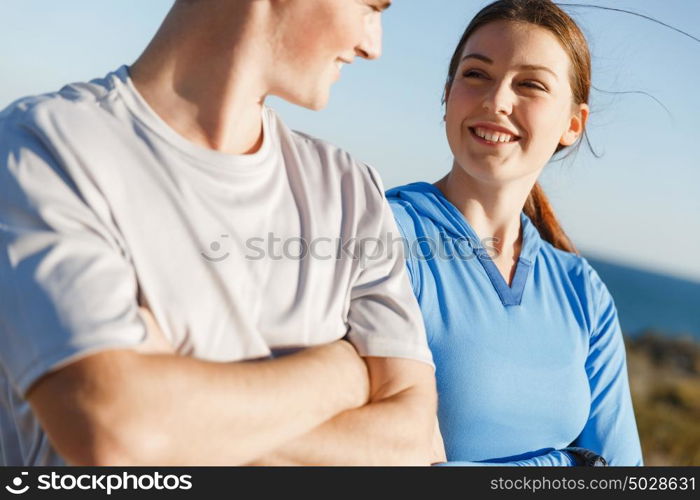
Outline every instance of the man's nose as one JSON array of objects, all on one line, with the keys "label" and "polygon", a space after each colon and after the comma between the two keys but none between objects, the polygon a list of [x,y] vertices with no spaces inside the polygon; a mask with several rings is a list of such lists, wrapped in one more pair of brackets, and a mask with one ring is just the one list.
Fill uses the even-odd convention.
[{"label": "man's nose", "polygon": [[382,49],[382,34],[381,15],[373,15],[368,17],[365,27],[364,37],[360,44],[355,49],[357,56],[372,60],[380,57]]}]

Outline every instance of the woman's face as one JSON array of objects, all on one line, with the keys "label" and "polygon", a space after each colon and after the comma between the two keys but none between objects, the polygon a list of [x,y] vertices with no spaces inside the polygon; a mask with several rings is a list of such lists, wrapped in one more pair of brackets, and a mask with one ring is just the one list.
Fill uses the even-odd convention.
[{"label": "woman's face", "polygon": [[581,135],[589,110],[585,104],[574,106],[570,84],[570,59],[555,36],[545,29],[534,25],[504,21],[497,21],[483,26],[475,31],[465,45],[453,82],[447,90],[446,119],[447,138],[457,164],[469,175],[483,182],[498,184],[527,177],[536,178],[554,153],[558,144],[571,145]]}]

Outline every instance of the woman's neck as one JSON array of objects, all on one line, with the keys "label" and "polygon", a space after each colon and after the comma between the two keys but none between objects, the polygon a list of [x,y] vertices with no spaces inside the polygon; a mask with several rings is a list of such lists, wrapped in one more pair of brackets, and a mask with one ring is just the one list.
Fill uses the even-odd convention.
[{"label": "woman's neck", "polygon": [[521,240],[521,225],[520,214],[536,178],[519,180],[498,185],[480,182],[467,174],[459,165],[455,164],[450,173],[434,184],[444,195],[466,218],[486,248],[494,248],[496,255],[491,255],[494,260],[502,259],[506,261],[517,260],[520,252]]}]

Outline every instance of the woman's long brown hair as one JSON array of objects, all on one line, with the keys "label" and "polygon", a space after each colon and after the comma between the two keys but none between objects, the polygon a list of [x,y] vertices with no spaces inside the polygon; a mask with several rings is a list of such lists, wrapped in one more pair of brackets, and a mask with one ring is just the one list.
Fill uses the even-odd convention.
[{"label": "woman's long brown hair", "polygon": [[[570,58],[571,64],[570,82],[573,96],[574,104],[588,103],[591,84],[591,59],[587,41],[581,30],[569,15],[550,0],[498,0],[483,8],[474,18],[466,29],[457,46],[451,60],[445,89],[449,89],[455,77],[463,49],[468,39],[479,28],[494,21],[508,21],[532,24],[546,29],[555,35]],[[523,210],[540,232],[541,237],[557,248],[574,253],[578,252],[557,220],[552,207],[539,183],[535,183],[526,201]],[[558,145],[555,152],[561,151],[566,146]]]}]

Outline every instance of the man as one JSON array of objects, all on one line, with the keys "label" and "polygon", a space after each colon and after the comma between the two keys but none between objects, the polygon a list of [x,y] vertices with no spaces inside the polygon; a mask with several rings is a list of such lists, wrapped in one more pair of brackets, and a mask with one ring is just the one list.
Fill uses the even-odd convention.
[{"label": "man", "polygon": [[[380,15],[388,0],[177,0],[151,44],[136,62],[89,83],[71,85],[54,94],[20,100],[0,114],[0,383],[3,387],[0,410],[4,463],[9,465],[96,464],[427,464],[436,458],[431,448],[435,419],[434,374],[419,311],[406,276],[402,252],[385,250],[372,258],[356,258],[362,242],[398,234],[376,172],[331,145],[288,129],[263,102],[269,94],[312,109],[322,108],[342,66],[355,58],[376,59],[381,47]],[[310,245],[321,256],[292,254],[288,242]],[[339,241],[344,251],[330,255],[322,244]],[[176,352],[158,347],[161,334]],[[271,244],[284,242],[282,257]]]}]

